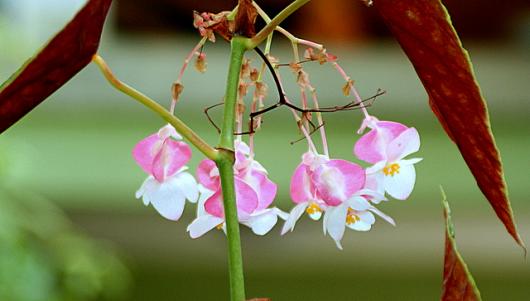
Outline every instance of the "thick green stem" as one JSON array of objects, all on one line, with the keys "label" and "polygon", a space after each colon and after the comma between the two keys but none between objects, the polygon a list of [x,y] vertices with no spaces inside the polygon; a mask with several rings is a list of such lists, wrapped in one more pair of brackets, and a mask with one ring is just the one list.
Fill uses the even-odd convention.
[{"label": "thick green stem", "polygon": [[111,70],[106,63],[97,53],[92,60],[100,69],[105,77],[109,82],[113,86],[120,91],[138,101],[156,113],[168,122],[185,138],[207,157],[215,161],[219,156],[219,151],[213,148],[207,143],[182,121],[173,115],[163,107],[152,99],[124,83],[114,76]]},{"label": "thick green stem", "polygon": [[218,147],[220,154],[216,162],[220,174],[228,244],[229,258],[230,293],[232,301],[245,301],[245,295],[243,266],[238,216],[237,211],[233,166],[234,162],[234,132],[236,113],[238,86],[243,57],[248,39],[238,37],[234,37],[231,42],[231,55],[224,104],[224,114],[219,143]]}]

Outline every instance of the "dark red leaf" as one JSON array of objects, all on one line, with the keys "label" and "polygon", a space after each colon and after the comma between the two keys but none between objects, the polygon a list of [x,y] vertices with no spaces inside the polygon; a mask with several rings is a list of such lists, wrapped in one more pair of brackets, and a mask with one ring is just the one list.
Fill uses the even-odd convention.
[{"label": "dark red leaf", "polygon": [[235,20],[235,32],[241,35],[248,37],[253,37],[255,34],[255,23],[257,15],[258,14],[256,8],[252,4],[252,0],[239,0],[238,9],[237,14]]},{"label": "dark red leaf", "polygon": [[512,237],[522,246],[524,245],[517,231],[506,189],[500,156],[490,129],[489,118],[486,105],[474,76],[467,52],[462,46],[460,40],[451,24],[448,14],[441,2],[434,0],[375,0],[374,6],[390,29],[411,61],[430,98],[431,107],[449,136],[456,144],[476,180],[479,187]]},{"label": "dark red leaf", "polygon": [[454,226],[452,222],[450,208],[445,196],[444,194],[442,202],[444,207],[444,215],[446,224],[445,237],[445,246],[444,267],[442,292],[441,301],[468,301],[481,300],[480,293],[471,274],[456,247],[454,230]]},{"label": "dark red leaf", "polygon": [[0,87],[0,133],[4,131],[52,94],[88,64],[97,50],[103,25],[112,0],[90,0],[77,14],[37,55],[29,60]]}]

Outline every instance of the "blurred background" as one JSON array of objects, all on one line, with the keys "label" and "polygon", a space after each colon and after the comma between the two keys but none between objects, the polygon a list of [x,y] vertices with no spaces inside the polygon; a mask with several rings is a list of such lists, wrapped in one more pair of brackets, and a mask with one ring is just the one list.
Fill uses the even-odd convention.
[{"label": "blurred background", "polygon": [[[216,230],[194,241],[184,232],[195,210],[189,205],[178,223],[163,220],[152,207],[147,208],[133,196],[146,176],[129,155],[136,142],[160,128],[165,123],[137,103],[112,89],[92,64],[0,137],[0,300],[223,300],[228,298],[225,236]],[[476,186],[455,146],[450,142],[428,107],[427,96],[407,59],[373,11],[354,0],[311,1],[287,21],[285,26],[295,34],[325,44],[329,52],[336,54],[364,97],[372,95],[378,87],[388,91],[369,110],[381,119],[398,121],[419,129],[422,140],[415,192],[408,201],[391,201],[378,207],[397,221],[395,228],[379,220],[370,233],[346,232],[343,251],[337,250],[332,240],[321,233],[321,224],[302,219],[295,232],[281,237],[279,225],[265,237],[256,237],[243,227],[242,234],[248,296],[287,300],[433,300],[440,297],[443,256],[443,222],[439,185],[443,185],[452,206],[459,249],[475,277],[485,300],[529,300],[530,266],[521,249],[511,239]],[[530,242],[529,168],[530,128],[528,121],[530,110],[530,7],[527,1],[447,0],[446,4],[464,44],[469,51],[491,115],[492,126],[503,160],[508,186],[519,230],[525,242]],[[192,26],[192,10],[215,12],[232,8],[235,1],[115,0],[99,51],[121,79],[168,106],[171,87],[184,58],[199,39]],[[85,3],[81,0],[0,0],[0,83],[5,80],[40,47]],[[289,178],[305,148],[304,143],[290,144],[299,134],[288,110],[276,110],[266,116],[262,131],[256,137],[257,159],[268,168],[271,178],[279,184],[277,206],[287,211],[292,207],[288,194]],[[185,89],[176,113],[213,144],[217,134],[202,113],[204,107],[221,101],[227,68],[228,44],[218,38],[218,43],[205,45],[209,70],[203,75],[190,68],[183,79]],[[326,116],[331,156],[354,160],[351,152],[361,120],[361,112],[349,111]],[[323,105],[347,103],[341,91],[344,82],[328,65],[306,65]],[[277,34],[271,53],[284,61],[290,61],[290,46]],[[258,1],[271,16],[288,4],[288,0]],[[289,95],[296,96],[293,77],[287,69],[283,75]],[[202,157],[197,151],[189,165],[193,171]],[[260,60],[250,54],[256,67]]]}]

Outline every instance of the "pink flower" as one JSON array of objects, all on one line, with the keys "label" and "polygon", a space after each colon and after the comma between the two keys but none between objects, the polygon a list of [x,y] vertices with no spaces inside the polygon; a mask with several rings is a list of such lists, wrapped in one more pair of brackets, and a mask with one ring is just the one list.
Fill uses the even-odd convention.
[{"label": "pink flower", "polygon": [[340,242],[343,236],[346,226],[356,231],[368,231],[375,220],[372,212],[393,223],[392,219],[383,214],[369,203],[368,199],[380,200],[383,196],[371,191],[362,189],[365,183],[365,171],[358,165],[344,160],[330,159],[328,157],[310,152],[303,155],[301,164],[296,168],[291,181],[291,197],[297,205],[293,208],[282,229],[282,235],[293,230],[297,221],[305,211],[313,219],[318,220],[325,211],[323,226],[324,234],[329,233],[340,249],[342,249]]},{"label": "pink flower", "polygon": [[134,148],[132,153],[135,160],[146,173],[150,174],[136,193],[136,198],[142,198],[145,205],[152,204],[159,213],[164,217],[171,220],[178,220],[182,214],[186,199],[192,202],[196,202],[198,195],[197,184],[194,178],[188,173],[184,171],[188,168],[184,165],[191,159],[191,149],[185,142],[177,141],[182,139],[171,125],[166,125],[157,132],[140,141]]},{"label": "pink flower", "polygon": [[[234,165],[236,200],[239,222],[251,228],[255,234],[263,235],[269,232],[276,223],[278,216],[285,219],[285,214],[277,208],[268,208],[272,203],[277,191],[277,186],[267,177],[267,173],[261,164],[251,158],[248,146],[243,142],[237,141],[236,146],[236,161]],[[189,225],[188,230],[192,238],[196,238],[215,228],[224,229],[224,210],[219,172],[213,160],[202,160],[197,170],[197,176],[202,186],[197,218]]]},{"label": "pink flower", "polygon": [[374,165],[366,170],[367,175],[366,188],[374,190],[382,193],[386,192],[394,198],[402,200],[406,199],[412,192],[415,182],[415,167],[412,165],[422,160],[418,158],[403,159],[410,154],[418,151],[420,146],[420,140],[418,132],[415,128],[409,128],[402,124],[388,121],[380,121],[373,117],[369,117],[364,121],[360,131],[367,127],[371,129],[368,133],[362,136],[355,145],[354,152],[358,158]]}]

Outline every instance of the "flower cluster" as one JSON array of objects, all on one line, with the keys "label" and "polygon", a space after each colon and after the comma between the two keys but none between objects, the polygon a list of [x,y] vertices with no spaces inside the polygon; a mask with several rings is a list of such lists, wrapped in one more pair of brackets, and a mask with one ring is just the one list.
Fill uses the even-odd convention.
[{"label": "flower cluster", "polygon": [[[347,228],[358,231],[369,231],[375,223],[376,216],[394,225],[393,219],[376,208],[389,197],[400,200],[407,200],[413,189],[416,178],[414,164],[422,160],[418,158],[407,159],[409,155],[419,150],[420,140],[416,129],[392,121],[381,121],[369,114],[355,87],[354,82],[339,65],[336,56],[329,54],[323,46],[306,40],[296,39],[292,43],[307,46],[302,62],[299,57],[298,48],[293,46],[295,61],[283,65],[269,53],[261,55],[271,71],[280,94],[281,101],[266,108],[264,103],[267,96],[267,85],[261,80],[263,69],[252,67],[249,58],[243,61],[238,85],[236,116],[237,132],[243,133],[245,98],[252,87],[251,117],[249,131],[249,146],[238,136],[235,142],[235,162],[233,168],[237,214],[239,223],[248,227],[257,235],[266,235],[280,219],[286,220],[280,234],[293,231],[298,220],[306,213],[313,220],[323,219],[323,231],[333,239],[338,248],[342,249],[341,241]],[[196,173],[197,182],[186,166],[191,157],[191,151],[172,126],[168,125],[139,142],[133,150],[133,156],[142,169],[149,175],[136,194],[137,198],[142,198],[145,205],[151,204],[164,217],[171,220],[177,220],[181,217],[186,201],[197,203],[197,216],[186,228],[192,238],[197,238],[216,228],[227,232],[220,172],[214,161],[206,159],[199,163]],[[298,126],[308,144],[308,151],[303,154],[301,163],[295,168],[290,185],[290,196],[295,205],[288,214],[271,206],[277,194],[277,185],[269,179],[268,172],[254,157],[254,133],[260,129],[262,114],[282,105],[288,106],[292,112]],[[365,116],[358,133],[362,135],[353,146],[353,153],[356,158],[371,165],[366,167],[349,161],[330,157],[321,113],[360,108]],[[321,108],[318,103],[317,92],[302,64],[312,61],[330,65],[341,75],[345,83],[342,89],[345,96],[353,96],[355,100],[344,106]],[[173,98],[170,111],[174,111],[175,105],[183,91],[182,77],[189,61],[197,55],[196,68],[201,73],[206,71],[206,57],[201,48],[206,41],[215,42],[215,27],[225,21],[226,14],[194,14],[194,25],[198,30],[203,39],[189,53],[173,87]],[[301,108],[297,106],[288,98],[281,84],[280,75],[275,69],[281,66],[289,66],[299,87]],[[320,130],[323,153],[319,153],[310,135]],[[316,115],[317,127],[313,122],[312,117]]]},{"label": "flower cluster", "polygon": [[345,160],[331,159],[327,156],[310,151],[302,155],[302,161],[295,170],[291,180],[290,193],[292,199],[296,206],[292,209],[282,230],[282,235],[293,230],[298,219],[306,212],[311,219],[319,220],[324,213],[323,224],[324,234],[329,233],[339,249],[342,249],[341,242],[346,227],[359,231],[369,231],[375,222],[374,214],[394,225],[394,220],[373,206],[386,199],[385,192],[397,199],[406,199],[412,191],[415,180],[415,170],[413,164],[418,162],[422,159],[403,159],[408,155],[419,150],[420,141],[416,129],[407,127],[399,123],[378,120],[370,115],[363,123],[361,131],[367,127],[371,130],[361,137],[354,146],[354,154],[360,159],[374,165],[365,169],[354,163]]}]

